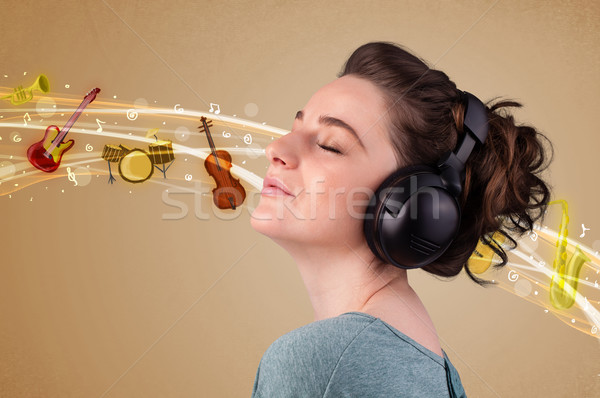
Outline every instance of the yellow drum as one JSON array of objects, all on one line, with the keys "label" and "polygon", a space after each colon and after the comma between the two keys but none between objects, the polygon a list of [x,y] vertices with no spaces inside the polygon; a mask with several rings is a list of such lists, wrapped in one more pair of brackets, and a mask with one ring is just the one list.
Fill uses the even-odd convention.
[{"label": "yellow drum", "polygon": [[125,151],[124,151],[122,147],[113,145],[105,145],[101,156],[104,160],[115,163],[119,162],[123,156]]},{"label": "yellow drum", "polygon": [[140,183],[150,178],[153,173],[154,166],[148,153],[141,149],[136,148],[129,151],[123,156],[119,163],[119,173],[124,180],[133,183]]},{"label": "yellow drum", "polygon": [[159,165],[163,164],[168,163],[174,160],[174,155],[172,145],[172,141],[156,141],[158,142],[149,144],[149,149],[150,157],[152,161],[155,165]]}]

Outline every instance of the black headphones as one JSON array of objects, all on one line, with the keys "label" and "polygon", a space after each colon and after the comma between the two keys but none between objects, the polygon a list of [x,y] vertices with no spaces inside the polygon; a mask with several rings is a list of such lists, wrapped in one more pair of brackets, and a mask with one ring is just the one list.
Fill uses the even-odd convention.
[{"label": "black headphones", "polygon": [[463,188],[465,164],[477,143],[483,144],[488,134],[488,120],[485,106],[476,96],[464,91],[463,99],[466,106],[464,118],[464,135],[456,150],[445,153],[437,163],[437,167],[422,165],[415,165],[401,168],[385,179],[369,202],[365,215],[364,230],[367,242],[372,252],[383,261],[400,268],[409,269],[422,267],[434,261],[444,253],[453,241],[460,227],[461,211],[457,200]]}]

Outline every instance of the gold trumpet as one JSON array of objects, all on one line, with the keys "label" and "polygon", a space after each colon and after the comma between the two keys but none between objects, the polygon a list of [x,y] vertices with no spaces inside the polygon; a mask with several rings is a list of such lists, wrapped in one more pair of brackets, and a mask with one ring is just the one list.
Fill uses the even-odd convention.
[{"label": "gold trumpet", "polygon": [[40,74],[37,78],[35,82],[30,87],[26,88],[19,86],[15,88],[13,93],[2,97],[0,99],[10,99],[10,102],[14,105],[20,105],[25,103],[29,101],[33,98],[33,91],[36,90],[40,91],[44,93],[48,93],[50,89],[48,78],[44,74]]}]

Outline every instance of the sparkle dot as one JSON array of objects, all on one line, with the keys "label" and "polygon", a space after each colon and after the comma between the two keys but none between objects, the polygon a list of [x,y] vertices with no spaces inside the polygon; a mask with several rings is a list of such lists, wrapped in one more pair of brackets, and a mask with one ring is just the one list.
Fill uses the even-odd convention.
[{"label": "sparkle dot", "polygon": [[534,291],[534,295],[538,295],[538,291],[536,291],[538,290]]},{"label": "sparkle dot", "polygon": [[253,117],[257,115],[259,110],[259,108],[257,104],[253,103],[249,103],[245,105],[244,110],[245,114],[250,117]]},{"label": "sparkle dot", "polygon": [[543,310],[545,311],[543,312],[548,313],[548,310],[546,309]]},{"label": "sparkle dot", "polygon": [[164,125],[166,125],[166,122],[161,123]]},{"label": "sparkle dot", "polygon": [[132,192],[133,191],[129,191],[130,195]]},{"label": "sparkle dot", "polygon": [[572,319],[571,322],[574,323],[575,323],[575,319]]},{"label": "sparkle dot", "polygon": [[62,189],[61,192],[64,193],[64,189]]},{"label": "sparkle dot", "polygon": [[70,85],[69,84],[65,84],[65,88],[68,88],[66,89],[70,88]]},{"label": "sparkle dot", "polygon": [[112,97],[115,99],[118,97],[115,95]]}]

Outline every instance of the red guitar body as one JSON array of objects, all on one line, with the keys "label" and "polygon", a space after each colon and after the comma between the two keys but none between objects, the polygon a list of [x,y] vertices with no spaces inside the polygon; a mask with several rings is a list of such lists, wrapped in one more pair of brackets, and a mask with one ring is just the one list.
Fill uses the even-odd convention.
[{"label": "red guitar body", "polygon": [[33,166],[45,172],[53,172],[59,167],[63,154],[73,146],[75,140],[70,140],[66,142],[59,143],[48,157],[45,156],[46,151],[57,137],[61,130],[53,124],[46,129],[44,138],[40,141],[35,143],[28,148],[27,155],[28,159]]},{"label": "red guitar body", "polygon": [[100,90],[99,88],[95,88],[86,94],[85,98],[74,113],[61,130],[56,125],[51,125],[46,129],[44,137],[41,141],[35,143],[28,148],[27,155],[28,159],[32,165],[40,170],[48,173],[53,172],[59,167],[63,154],[73,146],[75,140],[63,141],[72,126],[82,112],[85,107],[95,99]]}]

